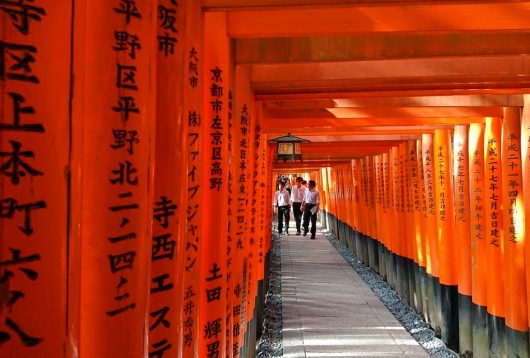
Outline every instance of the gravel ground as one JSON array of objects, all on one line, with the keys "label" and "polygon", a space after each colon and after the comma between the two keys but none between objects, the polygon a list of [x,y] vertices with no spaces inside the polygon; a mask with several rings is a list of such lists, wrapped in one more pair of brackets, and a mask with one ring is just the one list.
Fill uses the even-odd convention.
[{"label": "gravel ground", "polygon": [[266,295],[263,328],[263,333],[258,343],[257,356],[261,358],[279,357],[283,357],[283,348],[282,343],[283,339],[282,326],[282,309],[281,286],[281,250],[280,241],[277,235],[273,232],[272,239],[270,257],[270,265],[269,288]]},{"label": "gravel ground", "polygon": [[[457,353],[447,348],[444,342],[435,336],[434,332],[430,327],[409,305],[402,301],[398,294],[377,274],[361,262],[359,258],[350,251],[329,232],[323,228],[321,231],[330,242],[352,267],[371,288],[380,300],[431,357],[440,358],[450,357],[448,358],[460,357]],[[280,241],[274,231],[271,246],[271,267],[269,289],[266,296],[263,330],[263,334],[258,343],[257,358],[283,357],[282,336],[282,309],[281,286],[281,254]]]},{"label": "gravel ground", "polygon": [[388,283],[383,280],[380,276],[362,263],[361,260],[340,242],[327,230],[321,230],[324,235],[344,258],[370,287],[378,298],[431,357],[441,358],[446,357],[459,357],[459,355],[446,347],[445,343],[440,339],[436,337],[434,332],[430,327],[409,305],[404,302]]}]

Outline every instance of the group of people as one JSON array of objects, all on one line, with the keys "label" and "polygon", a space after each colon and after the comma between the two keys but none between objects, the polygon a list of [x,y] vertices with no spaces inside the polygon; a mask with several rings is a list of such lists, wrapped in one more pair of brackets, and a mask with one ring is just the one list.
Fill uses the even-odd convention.
[{"label": "group of people", "polygon": [[[309,231],[309,221],[311,221],[311,239],[315,239],[317,214],[319,209],[320,195],[316,188],[316,184],[314,180],[305,181],[302,177],[296,177],[296,184],[288,190],[287,187],[289,180],[279,180],[278,184],[279,188],[275,194],[273,203],[274,209],[278,216],[278,233],[289,235],[289,225],[291,206],[292,208],[297,230],[296,235],[302,235],[301,226],[303,229],[303,235],[306,236]],[[284,225],[285,221],[285,231],[283,231]]]}]

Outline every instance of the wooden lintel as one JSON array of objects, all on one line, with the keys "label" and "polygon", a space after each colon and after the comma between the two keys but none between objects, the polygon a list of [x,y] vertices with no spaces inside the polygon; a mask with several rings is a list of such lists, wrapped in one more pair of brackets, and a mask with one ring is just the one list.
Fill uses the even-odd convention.
[{"label": "wooden lintel", "polygon": [[235,62],[240,64],[277,63],[298,63],[318,61],[359,61],[393,59],[446,57],[451,56],[490,56],[526,54],[530,53],[530,30],[512,31],[497,31],[436,32],[420,33],[370,33],[336,36],[290,37],[272,38],[241,38],[235,40]]},{"label": "wooden lintel", "polygon": [[502,107],[523,106],[523,95],[505,95],[501,94],[497,95],[489,95],[462,95],[418,96],[393,96],[372,98],[368,97],[302,100],[283,100],[263,101],[264,109],[278,109],[301,110],[327,108],[370,108],[374,107],[383,108],[390,108],[399,107],[403,108],[414,107]]},{"label": "wooden lintel", "polygon": [[302,10],[298,7],[291,8],[261,9],[259,11],[243,9],[239,11],[228,12],[228,32],[231,37],[278,37],[320,35],[333,35],[378,32],[480,31],[497,30],[515,30],[530,29],[530,2],[511,2],[507,1],[487,2],[472,2],[444,3],[434,2],[407,4],[401,1],[390,4],[374,5],[363,4],[337,7],[333,6],[309,7]]}]

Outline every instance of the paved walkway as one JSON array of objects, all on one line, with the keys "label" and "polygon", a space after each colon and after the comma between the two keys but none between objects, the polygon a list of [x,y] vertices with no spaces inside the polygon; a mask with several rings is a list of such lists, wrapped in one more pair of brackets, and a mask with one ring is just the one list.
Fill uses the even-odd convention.
[{"label": "paved walkway", "polygon": [[284,358],[305,357],[428,357],[426,353],[376,297],[371,290],[328,241],[318,232],[316,240],[310,240],[308,236],[281,236],[283,340]]}]

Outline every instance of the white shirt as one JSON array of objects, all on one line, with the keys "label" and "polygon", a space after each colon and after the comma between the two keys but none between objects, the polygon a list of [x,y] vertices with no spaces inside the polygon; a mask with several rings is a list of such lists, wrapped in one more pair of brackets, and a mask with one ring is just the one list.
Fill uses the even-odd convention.
[{"label": "white shirt", "polygon": [[289,193],[285,188],[284,190],[280,192],[280,190],[276,191],[273,205],[276,206],[286,206],[291,204],[291,199]]},{"label": "white shirt", "polygon": [[320,196],[318,191],[315,187],[313,190],[309,189],[305,190],[304,203],[318,205],[320,200]]},{"label": "white shirt", "polygon": [[306,187],[304,186],[300,186],[300,189],[298,186],[294,186],[291,190],[292,200],[293,202],[300,203],[303,201],[306,189]]}]

